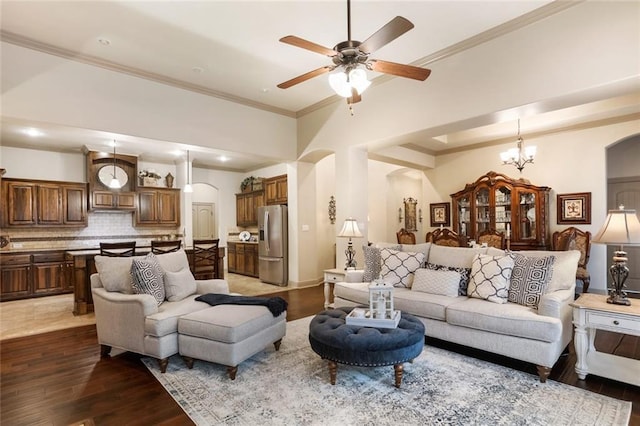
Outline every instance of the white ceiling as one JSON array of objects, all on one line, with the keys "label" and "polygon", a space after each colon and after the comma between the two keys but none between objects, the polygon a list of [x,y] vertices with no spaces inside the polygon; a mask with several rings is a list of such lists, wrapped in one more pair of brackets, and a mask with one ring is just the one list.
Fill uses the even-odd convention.
[{"label": "white ceiling", "polygon": [[[337,100],[328,85],[326,76],[317,77],[286,90],[276,88],[277,84],[304,73],[331,63],[328,57],[278,42],[281,37],[291,34],[330,48],[347,38],[346,1],[133,1],[12,1],[2,0],[1,40],[189,89],[294,117],[304,114],[319,104]],[[353,38],[362,41],[397,15],[408,18],[416,27],[372,54],[372,58],[426,67],[439,53],[498,31],[508,31],[512,24],[542,17],[568,6],[544,1],[381,1],[353,0],[351,10]],[[69,128],[50,123],[29,123],[2,116],[1,142],[5,145],[71,151],[85,145],[98,150],[108,140],[116,139],[126,144],[126,151],[149,161],[173,162],[173,151],[188,148],[178,142],[156,141],[88,129]],[[542,114],[527,124],[529,132],[545,132],[638,112],[638,97],[617,95],[613,100],[603,96],[603,100],[579,107]],[[434,154],[515,135],[516,123],[510,122],[499,126],[477,127],[470,123],[468,129],[434,138],[411,138],[425,141],[408,148]],[[245,171],[268,164],[267,160],[250,154],[202,149],[196,165]],[[34,127],[43,134],[37,138],[27,136],[23,130]],[[379,83],[387,78],[369,70],[369,77]],[[221,164],[219,156],[226,156],[230,160]],[[158,151],[158,142],[166,144]],[[428,80],[414,84],[430,84]],[[398,138],[396,145],[406,142]]]}]

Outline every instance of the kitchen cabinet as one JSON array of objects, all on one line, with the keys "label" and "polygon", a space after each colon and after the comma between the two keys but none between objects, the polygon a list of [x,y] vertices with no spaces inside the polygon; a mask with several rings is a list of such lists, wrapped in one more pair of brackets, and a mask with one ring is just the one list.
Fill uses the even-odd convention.
[{"label": "kitchen cabinet", "polygon": [[454,231],[467,237],[471,240],[475,240],[480,232],[492,229],[506,234],[509,238],[510,248],[514,250],[541,250],[548,249],[550,245],[549,224],[549,187],[532,185],[527,179],[514,179],[495,172],[489,172],[470,184],[467,184],[463,190],[452,194],[453,226]]},{"label": "kitchen cabinet", "polygon": [[270,205],[287,204],[288,200],[288,186],[287,175],[281,175],[270,178],[264,179],[263,183],[264,187],[265,195],[265,204]]},{"label": "kitchen cabinet", "polygon": [[31,180],[19,179],[2,179],[2,199],[4,207],[2,213],[2,221],[3,227],[15,228],[26,227],[87,227],[86,184],[82,183]]},{"label": "kitchen cabinet", "polygon": [[138,199],[135,217],[135,226],[169,226],[176,227],[180,225],[180,189],[155,189],[145,188],[138,190],[137,195]]},{"label": "kitchen cabinet", "polygon": [[136,194],[132,192],[127,192],[103,191],[95,190],[91,192],[91,206],[93,210],[134,210],[136,206],[135,201]]},{"label": "kitchen cabinet", "polygon": [[236,194],[236,220],[237,226],[245,227],[250,226],[257,226],[257,209],[264,205],[264,190],[261,190],[244,193]]},{"label": "kitchen cabinet", "polygon": [[255,277],[259,277],[258,247],[258,243],[244,243],[228,242],[227,247],[228,251],[227,255],[228,259],[228,272]]},{"label": "kitchen cabinet", "polygon": [[[87,177],[89,189],[89,210],[135,210],[136,204],[137,157],[119,154],[115,154],[91,151],[87,153]],[[108,183],[104,180],[112,176],[115,169],[122,174],[117,175],[123,187],[117,189],[109,188]]]},{"label": "kitchen cabinet", "polygon": [[64,251],[48,251],[46,252],[35,252],[15,254],[11,253],[0,253],[0,300],[7,300],[23,299],[38,296],[67,293],[73,292],[73,288],[70,263],[65,260]]}]

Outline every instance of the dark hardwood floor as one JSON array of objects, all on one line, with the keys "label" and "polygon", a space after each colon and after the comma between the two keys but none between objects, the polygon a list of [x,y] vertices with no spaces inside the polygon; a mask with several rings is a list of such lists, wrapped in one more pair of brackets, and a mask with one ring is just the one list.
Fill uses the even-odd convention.
[{"label": "dark hardwood floor", "polygon": [[[94,325],[2,341],[0,348],[0,425],[178,425],[193,424],[176,403],[141,363],[138,355],[126,352],[114,355],[108,359],[101,359]],[[568,354],[560,359],[550,375],[550,379],[613,397],[634,402],[630,425],[640,425],[640,388],[590,375],[585,381],[580,381],[574,371],[575,353],[571,344]],[[322,308],[324,299],[322,286],[276,293],[289,302],[288,320],[294,320],[319,312]],[[609,333],[599,333],[595,343],[599,350],[640,359],[640,338]],[[428,339],[427,343],[487,360],[531,373],[533,381],[537,380],[535,366],[441,341]]]}]

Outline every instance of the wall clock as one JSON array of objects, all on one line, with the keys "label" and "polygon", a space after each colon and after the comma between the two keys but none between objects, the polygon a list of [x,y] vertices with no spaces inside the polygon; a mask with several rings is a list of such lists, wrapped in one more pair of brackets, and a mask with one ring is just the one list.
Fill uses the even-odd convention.
[{"label": "wall clock", "polygon": [[119,188],[125,186],[128,181],[128,174],[122,167],[118,166],[109,165],[105,165],[99,169],[98,174],[98,178],[101,183],[106,186],[110,187],[111,182],[114,177],[114,168],[115,170],[115,178],[117,178],[120,184]]}]

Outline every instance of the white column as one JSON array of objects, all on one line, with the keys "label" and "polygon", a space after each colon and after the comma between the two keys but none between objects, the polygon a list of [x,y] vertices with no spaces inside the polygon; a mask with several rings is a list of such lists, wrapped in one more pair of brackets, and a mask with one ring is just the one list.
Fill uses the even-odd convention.
[{"label": "white column", "polygon": [[[364,265],[362,246],[367,244],[368,238],[368,167],[368,155],[366,149],[354,147],[346,147],[336,151],[336,203],[337,207],[335,232],[336,236],[341,229],[346,218],[351,217],[355,218],[363,237],[352,239],[356,254],[357,269],[362,269]],[[348,238],[336,238],[336,268],[344,268],[346,259],[345,252],[348,242]]]}]

